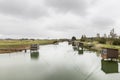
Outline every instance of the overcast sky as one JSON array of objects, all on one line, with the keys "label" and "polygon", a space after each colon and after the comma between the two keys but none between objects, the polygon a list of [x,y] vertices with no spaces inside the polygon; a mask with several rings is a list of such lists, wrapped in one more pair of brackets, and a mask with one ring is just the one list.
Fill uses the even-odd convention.
[{"label": "overcast sky", "polygon": [[77,36],[75,37],[80,38],[82,34],[86,34],[88,36],[96,36],[97,33],[101,33],[102,36],[105,32],[106,33],[108,34],[111,29],[114,28],[115,28],[116,33],[120,34],[120,0],[0,0],[0,38],[46,38],[70,38],[73,36]]}]

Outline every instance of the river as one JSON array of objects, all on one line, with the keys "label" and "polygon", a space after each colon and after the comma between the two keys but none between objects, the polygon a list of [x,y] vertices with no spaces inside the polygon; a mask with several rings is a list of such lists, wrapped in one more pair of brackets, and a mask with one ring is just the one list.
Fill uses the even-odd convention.
[{"label": "river", "polygon": [[116,62],[105,61],[101,60],[100,54],[96,53],[98,52],[87,51],[89,50],[79,51],[79,52],[74,50],[73,47],[66,42],[62,42],[64,43],[60,43],[57,45],[44,45],[40,46],[39,53],[37,53],[31,54],[29,50],[28,49],[27,53],[23,52],[19,52],[7,54],[0,54],[0,80],[120,80],[120,63]]}]

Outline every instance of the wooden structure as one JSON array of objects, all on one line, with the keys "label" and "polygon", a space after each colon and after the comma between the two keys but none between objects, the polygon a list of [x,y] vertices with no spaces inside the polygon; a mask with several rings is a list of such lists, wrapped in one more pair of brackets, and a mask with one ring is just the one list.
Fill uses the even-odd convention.
[{"label": "wooden structure", "polygon": [[74,41],[72,44],[74,51],[78,51],[78,54],[83,54],[83,48],[84,44],[79,41]]},{"label": "wooden structure", "polygon": [[107,61],[101,60],[101,70],[107,74],[110,73],[108,74],[113,73],[118,73],[118,62],[112,61]]},{"label": "wooden structure", "polygon": [[79,48],[83,49],[84,44],[79,41],[73,41],[72,44],[72,46],[74,46],[78,47],[79,50]]},{"label": "wooden structure", "polygon": [[84,44],[80,42],[78,43],[78,47],[81,47],[83,49]]},{"label": "wooden structure", "polygon": [[39,45],[37,44],[32,44],[30,47],[30,51],[37,51],[39,49]]},{"label": "wooden structure", "polygon": [[72,46],[76,46],[76,42],[74,41],[70,42],[72,43]]},{"label": "wooden structure", "polygon": [[102,59],[118,59],[118,49],[105,48],[103,48],[101,54]]}]

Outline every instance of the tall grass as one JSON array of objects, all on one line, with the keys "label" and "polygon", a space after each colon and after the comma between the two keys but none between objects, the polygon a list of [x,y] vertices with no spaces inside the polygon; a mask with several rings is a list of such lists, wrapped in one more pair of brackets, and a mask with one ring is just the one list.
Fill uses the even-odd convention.
[{"label": "tall grass", "polygon": [[10,47],[14,48],[18,48],[21,47],[30,46],[32,44],[38,44],[43,45],[47,44],[51,44],[56,40],[0,40],[0,48],[12,48]]}]

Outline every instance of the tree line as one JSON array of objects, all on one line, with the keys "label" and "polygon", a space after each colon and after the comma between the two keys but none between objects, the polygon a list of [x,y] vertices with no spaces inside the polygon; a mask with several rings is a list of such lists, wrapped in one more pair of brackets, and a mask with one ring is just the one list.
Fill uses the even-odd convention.
[{"label": "tree line", "polygon": [[[99,32],[98,34],[97,32],[96,37],[87,37],[86,35],[82,35],[80,41],[85,42],[91,42],[96,41],[101,44],[107,44],[116,45],[120,45],[120,36],[118,36],[115,32],[113,27],[112,31],[111,29],[109,35],[105,34],[102,36],[101,37]],[[75,37],[74,36],[74,38],[75,38]]]}]

